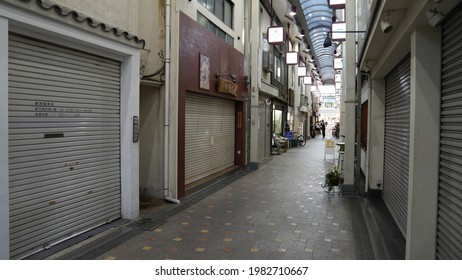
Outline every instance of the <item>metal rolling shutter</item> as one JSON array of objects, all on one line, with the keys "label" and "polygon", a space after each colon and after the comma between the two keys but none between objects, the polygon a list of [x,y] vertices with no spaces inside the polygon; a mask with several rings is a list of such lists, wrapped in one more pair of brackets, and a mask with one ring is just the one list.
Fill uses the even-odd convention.
[{"label": "metal rolling shutter", "polygon": [[383,194],[384,200],[402,233],[406,236],[408,197],[409,145],[410,107],[410,55],[408,55],[385,77],[385,89],[386,93],[385,100],[385,136],[384,159],[384,173],[383,186],[384,190]]},{"label": "metal rolling shutter", "polygon": [[203,96],[196,94],[186,94],[185,135],[185,183],[189,184],[230,167],[234,166],[235,134],[235,102],[228,100]]},{"label": "metal rolling shutter", "polygon": [[437,235],[437,248],[436,257],[439,259],[462,259],[462,75],[462,57],[461,53],[462,31],[462,10],[460,4],[452,14],[448,16],[443,26],[442,77],[441,120],[440,159],[439,197]]},{"label": "metal rolling shutter", "polygon": [[52,245],[95,227],[120,217],[120,83],[120,63],[93,55],[10,34],[9,41],[9,180],[10,202],[10,258],[21,258],[47,248]]}]

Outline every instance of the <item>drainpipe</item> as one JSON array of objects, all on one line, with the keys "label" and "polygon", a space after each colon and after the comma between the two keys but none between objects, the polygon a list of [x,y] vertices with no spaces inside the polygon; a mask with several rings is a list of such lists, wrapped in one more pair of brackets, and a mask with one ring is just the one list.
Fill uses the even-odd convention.
[{"label": "drainpipe", "polygon": [[[361,179],[361,156],[362,152],[361,141],[362,137],[361,132],[362,127],[361,124],[361,116],[362,110],[361,112],[362,102],[361,98],[362,96],[362,72],[359,68],[358,64],[357,73],[356,86],[357,90],[356,95],[356,140],[355,154],[356,156],[355,167],[355,182],[356,190],[359,190]],[[361,194],[361,189],[360,192]]]},{"label": "drainpipe", "polygon": [[170,51],[171,43],[170,45],[171,27],[171,0],[166,0],[165,9],[166,16],[165,17],[165,30],[166,34],[165,55],[165,89],[164,112],[164,151],[163,155],[164,171],[164,183],[163,181],[164,198],[166,201],[175,203],[176,204],[180,204],[180,200],[170,197],[169,180],[169,147],[170,149],[169,140],[169,124],[170,88]]},{"label": "drainpipe", "polygon": [[[250,81],[251,66],[250,59],[252,55],[251,52],[251,45],[250,41],[251,37],[250,35],[251,27],[251,1],[245,1],[244,8],[245,8],[244,12],[245,16],[244,22],[245,28],[245,44],[244,48],[245,58],[248,61],[246,71],[246,76],[248,76]],[[251,112],[250,108],[251,94],[251,87],[249,82],[246,95],[244,104],[245,116],[245,128],[246,126],[245,133],[246,133],[245,140],[245,166],[246,170],[249,169],[250,159],[250,143],[251,137],[250,139],[251,127],[250,117]]]}]

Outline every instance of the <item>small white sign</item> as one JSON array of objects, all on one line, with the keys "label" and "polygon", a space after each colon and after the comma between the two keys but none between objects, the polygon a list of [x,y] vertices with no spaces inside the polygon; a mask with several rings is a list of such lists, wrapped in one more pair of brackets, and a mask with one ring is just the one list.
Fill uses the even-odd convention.
[{"label": "small white sign", "polygon": [[268,30],[267,35],[268,43],[271,44],[279,44],[284,42],[284,31],[283,27],[277,26],[275,27],[269,27]]},{"label": "small white sign", "polygon": [[346,23],[344,22],[333,22],[331,28],[331,34],[332,32],[331,39],[334,41],[344,41],[346,38]]},{"label": "small white sign", "polygon": [[304,84],[307,85],[311,85],[312,83],[312,78],[308,76],[304,77]]},{"label": "small white sign", "polygon": [[287,52],[286,55],[286,64],[289,65],[297,65],[299,61],[298,62],[299,55],[298,57],[298,52]]},{"label": "small white sign", "polygon": [[319,91],[322,94],[335,94],[336,92],[335,85],[320,85],[319,87],[318,85]]},{"label": "small white sign", "polygon": [[345,8],[346,0],[328,0],[328,6],[332,8],[339,9],[343,9]]},{"label": "small white sign", "polygon": [[342,69],[343,67],[343,58],[334,58],[334,69]]}]

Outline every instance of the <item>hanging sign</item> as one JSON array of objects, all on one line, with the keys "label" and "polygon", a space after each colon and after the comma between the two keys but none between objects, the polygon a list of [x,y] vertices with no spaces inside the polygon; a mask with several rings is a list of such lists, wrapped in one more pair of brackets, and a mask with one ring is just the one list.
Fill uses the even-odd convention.
[{"label": "hanging sign", "polygon": [[343,60],[340,56],[339,58],[334,58],[334,69],[339,70],[343,68]]},{"label": "hanging sign", "polygon": [[291,52],[287,52],[286,55],[286,64],[289,65],[297,65],[299,62],[299,56],[298,52],[293,51]]},{"label": "hanging sign", "polygon": [[277,26],[275,27],[269,27],[267,31],[267,40],[269,44],[280,44],[284,42],[284,31],[283,27]]},{"label": "hanging sign", "polygon": [[344,22],[333,22],[331,26],[331,39],[334,41],[345,41],[346,39],[346,23]]},{"label": "hanging sign", "polygon": [[346,0],[328,0],[328,5],[330,8],[339,9],[344,9],[346,4]]}]

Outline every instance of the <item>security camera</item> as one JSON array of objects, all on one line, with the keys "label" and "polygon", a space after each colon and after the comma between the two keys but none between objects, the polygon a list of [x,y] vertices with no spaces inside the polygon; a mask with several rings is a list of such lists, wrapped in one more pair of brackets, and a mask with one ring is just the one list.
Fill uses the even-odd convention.
[{"label": "security camera", "polygon": [[393,28],[392,24],[389,21],[390,11],[386,11],[384,20],[381,21],[381,28],[382,32],[387,33],[391,32]]},{"label": "security camera", "polygon": [[384,19],[386,20],[381,21],[381,30],[385,33],[389,33],[393,28],[393,27],[389,21],[387,20],[389,19]]}]

